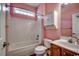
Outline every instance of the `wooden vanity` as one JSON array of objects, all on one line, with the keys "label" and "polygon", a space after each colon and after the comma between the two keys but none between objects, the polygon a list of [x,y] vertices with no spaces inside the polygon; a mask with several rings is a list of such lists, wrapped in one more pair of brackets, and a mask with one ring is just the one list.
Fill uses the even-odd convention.
[{"label": "wooden vanity", "polygon": [[79,54],[69,50],[59,46],[52,44],[51,45],[50,52],[50,56],[78,56]]},{"label": "wooden vanity", "polygon": [[69,43],[65,40],[61,39],[53,41],[48,39],[47,41],[50,43],[49,53],[50,51],[49,56],[79,56],[79,45],[76,45]]}]

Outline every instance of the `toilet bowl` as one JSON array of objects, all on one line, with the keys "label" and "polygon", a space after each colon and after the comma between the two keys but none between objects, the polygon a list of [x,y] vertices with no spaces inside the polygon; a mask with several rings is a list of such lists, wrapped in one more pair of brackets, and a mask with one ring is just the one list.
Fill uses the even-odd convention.
[{"label": "toilet bowl", "polygon": [[45,54],[47,48],[44,46],[37,46],[35,49],[35,53],[37,56],[41,56]]},{"label": "toilet bowl", "polygon": [[42,56],[46,55],[46,50],[50,47],[50,43],[48,41],[44,40],[44,46],[42,45],[36,47],[34,52],[36,52],[34,53],[38,56]]}]

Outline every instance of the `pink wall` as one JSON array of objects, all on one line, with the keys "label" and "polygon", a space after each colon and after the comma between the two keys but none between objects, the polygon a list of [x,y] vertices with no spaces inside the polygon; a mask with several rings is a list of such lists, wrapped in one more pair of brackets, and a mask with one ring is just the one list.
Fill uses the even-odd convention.
[{"label": "pink wall", "polygon": [[[45,29],[46,35],[45,34],[46,38],[48,38],[54,40],[59,38],[60,36],[60,27],[57,29]],[[56,10],[58,13],[58,21],[60,20],[60,16],[59,12],[60,14],[59,8],[59,4],[55,3],[50,3],[46,5],[47,13],[46,14],[50,13],[52,11]],[[52,18],[52,20],[53,20],[53,19]]]},{"label": "pink wall", "polygon": [[79,4],[70,4],[66,6],[62,6],[61,11],[61,34],[64,36],[71,36],[72,34],[72,14],[79,12]]},{"label": "pink wall", "polygon": [[37,9],[37,13],[42,14],[40,15],[45,15],[45,8],[46,4],[45,3],[41,3],[39,7]]},{"label": "pink wall", "polygon": [[[61,29],[60,31],[60,27],[57,29],[52,29],[54,30],[48,29],[47,30],[44,26],[44,20],[43,22],[44,18],[42,21],[43,29],[44,38],[49,38],[54,40],[55,39],[59,38],[61,33],[63,36],[71,36],[72,34],[72,14],[78,12],[79,12],[79,4],[70,4],[61,8],[61,14],[60,14],[59,7],[59,4],[55,3],[44,3],[40,5],[37,9],[37,13],[41,14],[42,15],[45,17],[45,15],[46,15],[53,10],[56,9],[59,13],[58,17],[59,21],[60,21],[59,17],[60,19],[60,16],[61,15]],[[21,3],[17,3],[15,4],[11,4],[11,8],[15,7],[20,7],[21,8],[28,9],[36,13],[36,8],[33,7],[29,5]],[[36,17],[34,18],[20,15],[14,14],[13,15],[13,10],[11,9],[11,14],[12,16],[26,19],[28,18],[31,19],[35,19],[36,21]]]},{"label": "pink wall", "polygon": [[[55,9],[59,12],[59,8],[58,10],[59,6],[59,4],[53,3],[43,3],[45,4],[41,4],[38,8],[38,11],[37,12],[43,15],[44,18],[47,14]],[[48,38],[54,40],[54,39],[58,39],[60,37],[60,33],[59,29],[51,29],[53,30],[49,29],[45,29],[47,28],[45,27],[43,27],[44,31],[44,38]],[[44,24],[42,25],[44,26]],[[59,16],[59,15],[58,14],[58,16]],[[44,20],[44,19],[43,18],[43,20]],[[44,23],[44,22],[43,21],[43,23]]]},{"label": "pink wall", "polygon": [[53,11],[56,7],[56,3],[47,3],[46,6],[46,14],[47,14]]}]

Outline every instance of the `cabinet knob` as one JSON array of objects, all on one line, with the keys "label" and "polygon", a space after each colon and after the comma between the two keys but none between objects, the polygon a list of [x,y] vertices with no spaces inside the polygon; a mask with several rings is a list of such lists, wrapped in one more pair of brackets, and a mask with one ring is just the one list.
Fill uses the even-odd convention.
[{"label": "cabinet knob", "polygon": [[61,50],[58,49],[57,51],[59,52]]},{"label": "cabinet knob", "polygon": [[66,55],[65,51],[64,54],[65,55]]}]

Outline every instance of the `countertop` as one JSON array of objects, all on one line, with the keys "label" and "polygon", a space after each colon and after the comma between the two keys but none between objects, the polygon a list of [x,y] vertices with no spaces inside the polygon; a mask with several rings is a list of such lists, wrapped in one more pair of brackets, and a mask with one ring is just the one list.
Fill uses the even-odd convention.
[{"label": "countertop", "polygon": [[47,41],[52,44],[54,44],[67,49],[71,51],[79,54],[79,45],[71,44],[73,43],[68,43],[66,39],[62,39],[56,40],[53,41],[49,39],[44,39]]}]

